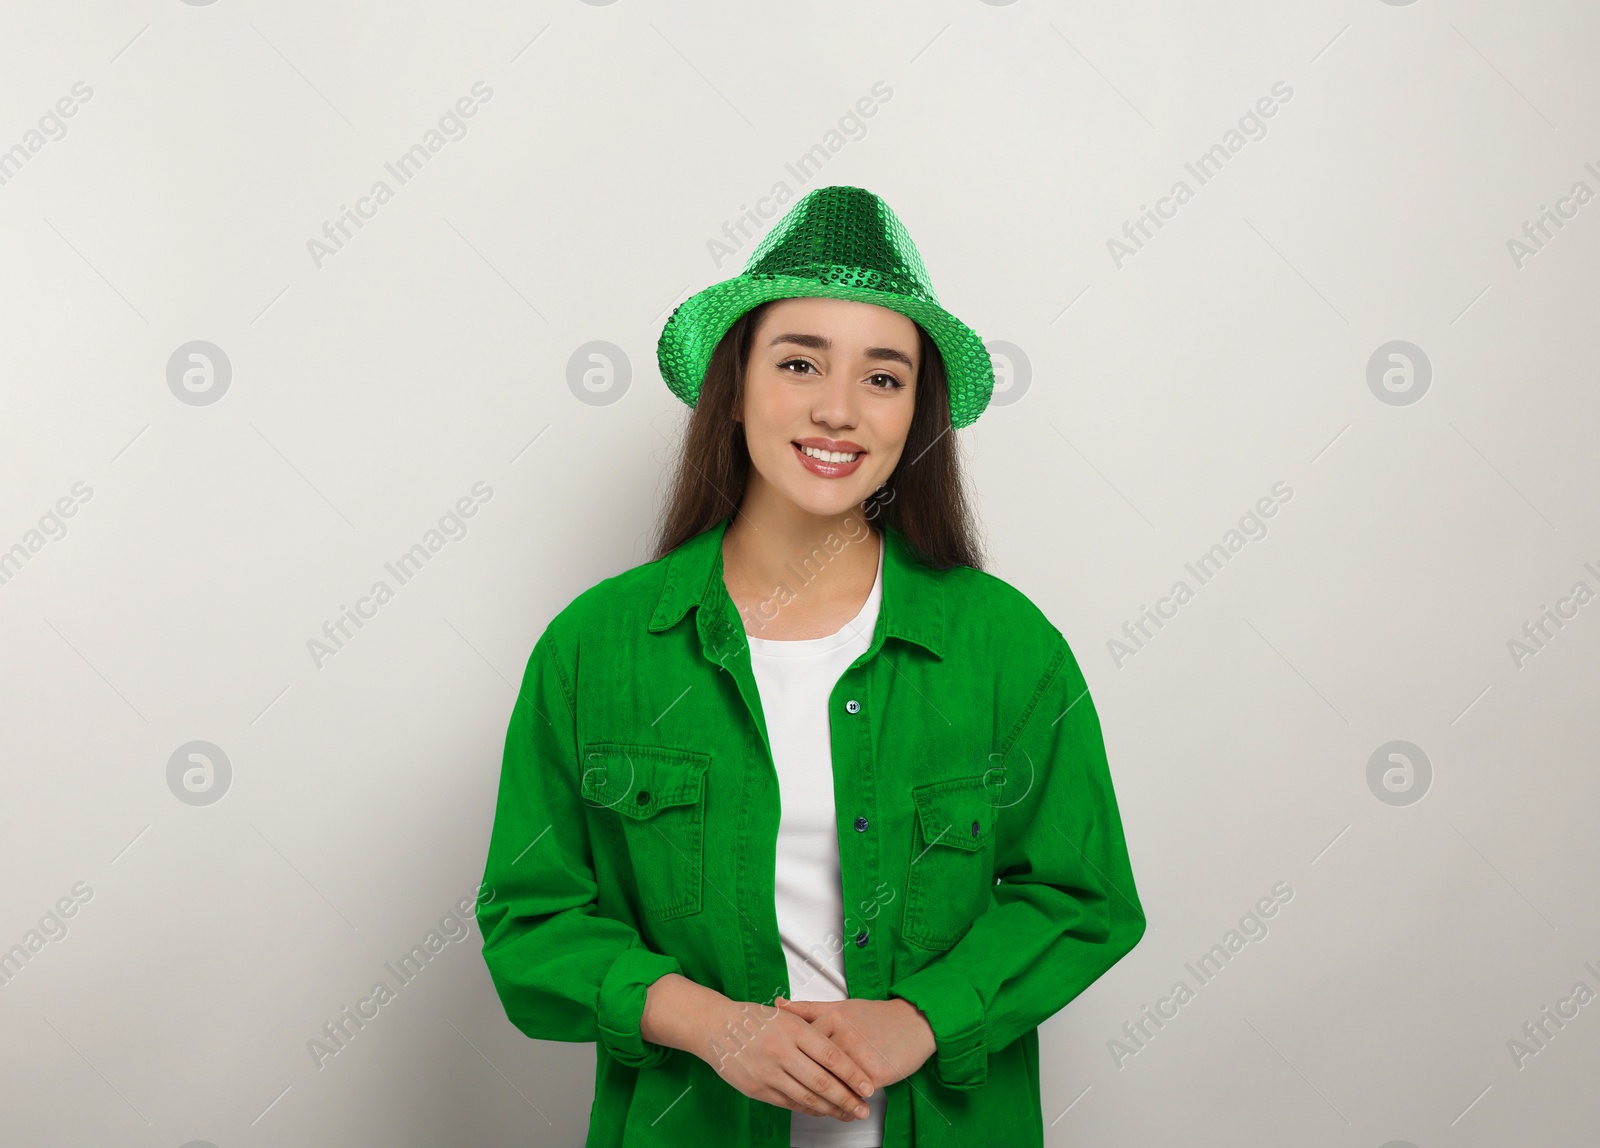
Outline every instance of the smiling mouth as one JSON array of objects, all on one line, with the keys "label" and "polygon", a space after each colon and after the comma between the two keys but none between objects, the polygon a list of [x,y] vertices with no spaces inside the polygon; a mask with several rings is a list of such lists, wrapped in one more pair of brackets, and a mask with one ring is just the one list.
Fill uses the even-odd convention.
[{"label": "smiling mouth", "polygon": [[842,452],[830,451],[794,443],[797,448],[804,454],[819,461],[837,465],[850,463],[855,461],[863,455],[865,451],[849,452]]},{"label": "smiling mouth", "polygon": [[847,478],[857,472],[864,464],[865,450],[850,452],[831,451],[791,442],[791,446],[801,467],[814,476],[830,480]]}]

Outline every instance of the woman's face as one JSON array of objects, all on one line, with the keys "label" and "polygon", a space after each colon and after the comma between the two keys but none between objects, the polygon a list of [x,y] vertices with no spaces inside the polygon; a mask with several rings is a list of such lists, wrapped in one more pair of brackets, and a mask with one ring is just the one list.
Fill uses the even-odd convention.
[{"label": "woman's face", "polygon": [[[743,415],[748,449],[753,465],[752,484],[765,484],[806,512],[820,516],[838,516],[861,504],[890,477],[903,451],[912,418],[920,351],[916,325],[904,315],[872,304],[825,298],[797,298],[774,301],[766,310],[755,333],[746,372]],[[803,448],[824,452],[821,458],[808,455]]]}]

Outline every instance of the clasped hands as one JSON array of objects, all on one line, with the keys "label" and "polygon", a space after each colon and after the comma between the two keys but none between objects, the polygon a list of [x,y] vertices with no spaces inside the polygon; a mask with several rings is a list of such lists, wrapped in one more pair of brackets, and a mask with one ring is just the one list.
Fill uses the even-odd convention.
[{"label": "clasped hands", "polygon": [[885,1000],[793,1001],[777,996],[773,1005],[735,1001],[678,973],[667,973],[649,984],[640,1020],[640,1036],[646,1041],[688,1051],[710,1064],[721,1077],[744,1095],[777,1106],[847,1121],[870,1115],[864,1101],[877,1089],[914,1074],[936,1051],[936,1039],[926,1016],[903,997]]},{"label": "clasped hands", "polygon": [[792,1001],[780,996],[773,999],[777,1011],[770,1016],[763,1010],[763,1020],[748,1043],[712,1064],[724,1078],[747,1095],[788,1108],[828,1116],[846,1122],[870,1115],[864,1102],[876,1089],[900,1080],[917,1071],[936,1050],[935,1036],[923,1013],[903,998],[880,1000],[853,998],[840,1001]]}]

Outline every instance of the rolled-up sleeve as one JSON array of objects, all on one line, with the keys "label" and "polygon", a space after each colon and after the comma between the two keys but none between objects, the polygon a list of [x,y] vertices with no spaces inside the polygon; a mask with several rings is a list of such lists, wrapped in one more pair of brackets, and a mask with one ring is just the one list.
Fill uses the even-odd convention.
[{"label": "rolled-up sleeve", "polygon": [[648,986],[664,974],[683,971],[675,958],[648,949],[632,925],[597,914],[597,886],[585,813],[579,791],[579,768],[572,689],[551,629],[546,630],[532,651],[506,734],[497,802],[477,916],[483,939],[483,955],[509,1021],[527,1036],[548,1041],[599,1042],[619,1063],[648,1068],[665,1060],[673,1049],[642,1039],[640,1025]]},{"label": "rolled-up sleeve", "polygon": [[997,797],[995,878],[988,907],[953,946],[889,988],[889,995],[909,1000],[925,1014],[936,1038],[935,1073],[941,1084],[954,1089],[979,1089],[987,1080],[988,1057],[1063,1008],[1132,949],[1145,932],[1145,916],[1137,896],[1099,722],[1082,673],[1064,638],[1057,633],[1051,660],[1034,689],[1031,707],[1020,719],[1021,729],[1003,756],[1004,783]]}]

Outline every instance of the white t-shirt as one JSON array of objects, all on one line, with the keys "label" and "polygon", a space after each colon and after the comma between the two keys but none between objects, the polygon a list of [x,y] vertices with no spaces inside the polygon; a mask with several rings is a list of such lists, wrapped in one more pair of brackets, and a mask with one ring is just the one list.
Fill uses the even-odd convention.
[{"label": "white t-shirt", "polygon": [[[877,572],[869,596],[857,616],[832,635],[816,639],[782,640],[747,636],[780,788],[781,814],[777,845],[775,902],[780,936],[787,964],[792,1000],[836,1001],[848,998],[842,947],[855,941],[844,935],[843,891],[833,781],[828,701],[842,673],[871,645],[882,595],[883,543],[880,536]],[[791,1144],[797,1148],[881,1148],[883,1134],[885,1094],[880,1087],[867,1101],[869,1118],[848,1122],[797,1111],[791,1112]]]}]

